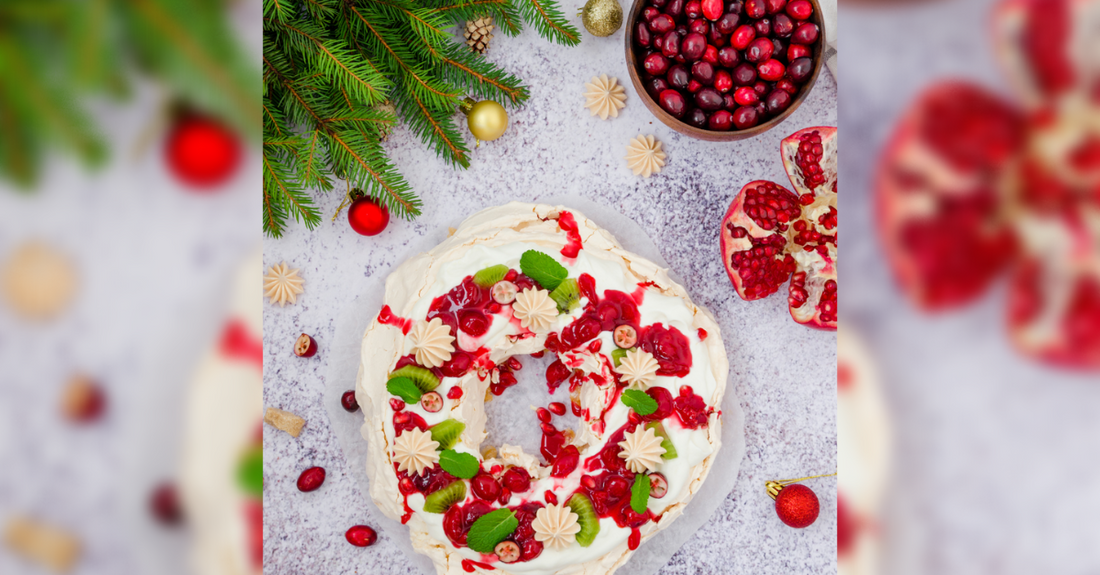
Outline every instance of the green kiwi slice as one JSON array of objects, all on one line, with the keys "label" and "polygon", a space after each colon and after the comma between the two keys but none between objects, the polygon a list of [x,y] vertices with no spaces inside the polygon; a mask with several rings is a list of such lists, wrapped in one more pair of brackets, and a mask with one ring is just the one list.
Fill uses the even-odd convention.
[{"label": "green kiwi slice", "polygon": [[465,428],[465,424],[453,419],[447,419],[429,428],[432,439],[440,444],[438,449],[442,451],[453,447],[461,434]]},{"label": "green kiwi slice", "polygon": [[425,512],[442,514],[446,512],[451,506],[465,499],[467,491],[466,483],[462,480],[456,480],[440,490],[426,496],[423,508]]},{"label": "green kiwi slice", "polygon": [[556,302],[560,312],[567,313],[579,304],[580,296],[579,286],[576,279],[569,278],[564,280],[550,293],[550,297]]},{"label": "green kiwi slice", "polygon": [[399,377],[405,377],[413,381],[423,394],[434,390],[440,384],[440,380],[429,369],[414,365],[407,365],[390,373],[387,379],[393,379]]},{"label": "green kiwi slice", "polygon": [[582,528],[575,536],[577,543],[583,547],[587,547],[592,544],[600,530],[599,519],[588,497],[581,493],[576,493],[568,500],[567,504],[573,512],[578,515],[578,523]]},{"label": "green kiwi slice", "polygon": [[656,436],[662,439],[661,447],[665,449],[665,453],[661,457],[667,460],[676,459],[678,454],[673,444],[669,438],[663,426],[660,422],[654,421],[646,424],[646,429],[654,429]]},{"label": "green kiwi slice", "polygon": [[487,288],[492,286],[498,282],[504,279],[509,270],[508,266],[502,264],[498,264],[483,269],[474,274],[473,279],[474,283],[481,287]]}]

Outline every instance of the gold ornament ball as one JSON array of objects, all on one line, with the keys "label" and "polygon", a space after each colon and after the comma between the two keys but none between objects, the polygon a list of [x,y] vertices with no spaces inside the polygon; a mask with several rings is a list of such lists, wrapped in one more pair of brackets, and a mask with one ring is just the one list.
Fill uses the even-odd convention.
[{"label": "gold ornament ball", "polygon": [[588,0],[581,13],[583,25],[593,36],[605,37],[614,33],[622,26],[623,18],[623,10],[617,0]]},{"label": "gold ornament ball", "polygon": [[489,100],[483,100],[464,107],[467,117],[468,129],[479,141],[492,141],[502,136],[508,127],[508,113],[499,103]]}]

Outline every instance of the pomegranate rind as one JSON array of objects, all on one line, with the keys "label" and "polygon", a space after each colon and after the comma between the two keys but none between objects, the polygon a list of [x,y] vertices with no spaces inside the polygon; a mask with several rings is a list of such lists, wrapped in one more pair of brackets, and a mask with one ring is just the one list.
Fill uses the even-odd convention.
[{"label": "pomegranate rind", "polygon": [[[797,205],[797,198],[787,189],[765,180],[756,180],[745,185],[734,199],[722,221],[720,237],[720,246],[724,264],[729,278],[739,296],[747,301],[761,299],[775,293],[787,280],[794,269],[794,261],[786,252],[787,240],[781,229],[769,230],[762,227],[745,212],[745,201],[750,191],[759,186],[776,186],[790,194]],[[733,263],[733,257],[735,253],[746,251],[753,247],[753,242],[750,238],[774,242],[775,254],[769,263],[766,280],[746,287],[744,279]],[[736,228],[743,228],[748,233],[742,238],[734,238],[733,233]]]},{"label": "pomegranate rind", "polygon": [[1049,364],[1072,369],[1095,370],[1100,368],[1100,278],[1053,266],[1048,262],[1028,259],[1014,271],[1009,291],[1008,306],[1009,333],[1016,348],[1023,353],[1040,359]]},{"label": "pomegranate rind", "polygon": [[[820,126],[807,128],[798,131],[782,140],[781,147],[783,165],[786,172],[796,193],[800,196],[811,192],[816,196],[823,194],[836,193],[838,167],[837,162],[837,127]],[[804,184],[805,178],[796,161],[798,149],[803,137],[815,132],[820,133],[824,149],[821,165],[825,178],[825,182],[811,188]]]}]

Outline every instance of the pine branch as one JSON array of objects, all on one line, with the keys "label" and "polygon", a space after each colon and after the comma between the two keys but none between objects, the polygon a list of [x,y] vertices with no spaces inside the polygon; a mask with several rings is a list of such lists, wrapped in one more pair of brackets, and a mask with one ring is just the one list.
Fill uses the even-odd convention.
[{"label": "pine branch", "polygon": [[518,35],[522,30],[522,17],[517,10],[512,0],[463,0],[457,1],[437,0],[432,3],[436,12],[450,19],[457,24],[463,24],[467,21],[486,15],[492,16],[497,26],[505,35],[512,36]]},{"label": "pine branch", "polygon": [[470,51],[466,46],[451,43],[439,48],[430,50],[431,54],[443,64],[438,71],[441,77],[453,84],[461,87],[481,99],[489,99],[515,105],[525,102],[529,95],[519,79]]},{"label": "pine branch", "polygon": [[374,140],[364,139],[351,132],[331,133],[329,145],[335,165],[342,167],[341,171],[348,180],[374,198],[385,204],[390,211],[402,217],[419,216],[421,203],[412,191],[409,185],[390,162],[378,142]]},{"label": "pine branch", "polygon": [[552,0],[518,0],[520,4],[520,11],[524,19],[536,29],[540,35],[557,43],[569,46],[574,46],[580,43],[580,36],[578,30],[572,26],[561,12],[556,1]]}]

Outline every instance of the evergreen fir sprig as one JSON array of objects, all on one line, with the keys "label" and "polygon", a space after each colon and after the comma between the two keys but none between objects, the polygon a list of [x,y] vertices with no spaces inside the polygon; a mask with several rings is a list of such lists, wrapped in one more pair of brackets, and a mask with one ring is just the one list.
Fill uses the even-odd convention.
[{"label": "evergreen fir sprig", "polygon": [[[398,217],[411,218],[419,214],[422,203],[385,153],[381,142],[398,118],[430,149],[452,166],[469,167],[470,153],[460,130],[456,111],[461,100],[468,96],[516,106],[527,100],[528,92],[519,79],[472,52],[457,39],[455,28],[474,18],[490,15],[505,35],[519,34],[524,20],[548,40],[574,46],[580,38],[554,0],[264,0],[264,230],[267,235],[281,236],[290,217],[312,229],[320,222],[320,212],[311,199],[312,192],[332,190],[334,179],[343,179],[383,204]],[[397,113],[386,112],[387,101]]]}]

